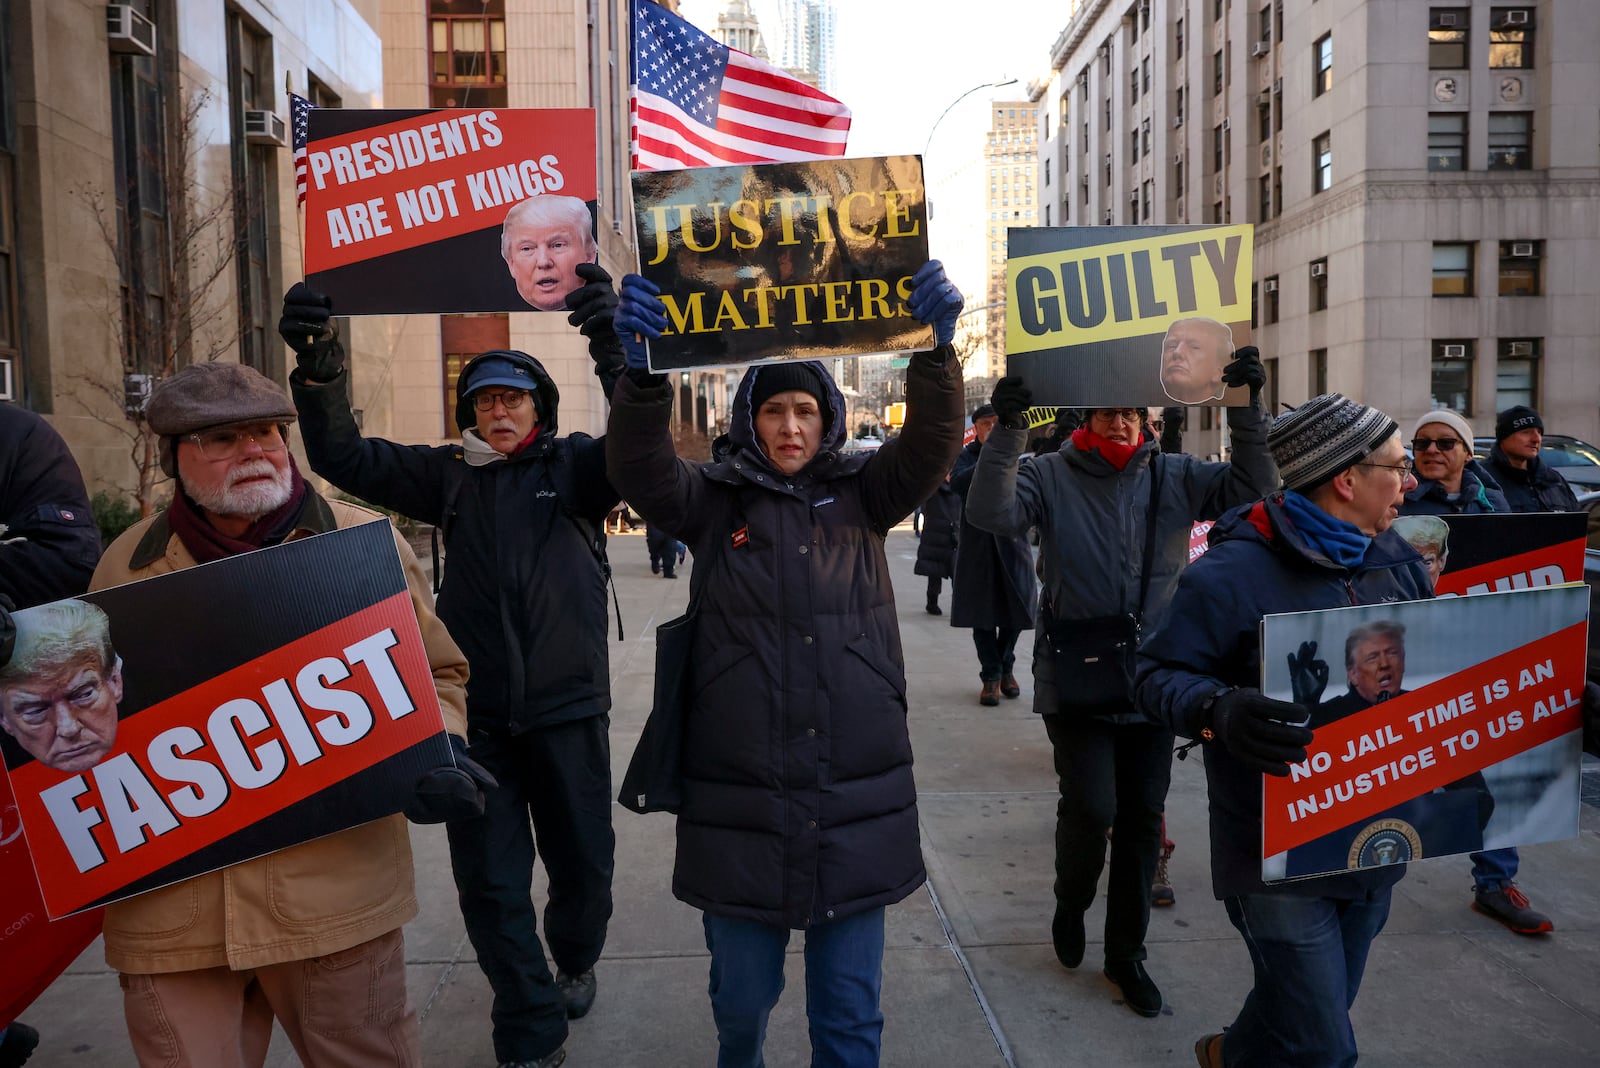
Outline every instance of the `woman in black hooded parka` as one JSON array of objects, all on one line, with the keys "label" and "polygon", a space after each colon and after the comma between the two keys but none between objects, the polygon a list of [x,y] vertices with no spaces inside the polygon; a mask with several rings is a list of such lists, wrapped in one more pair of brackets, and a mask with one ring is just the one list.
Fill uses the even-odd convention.
[{"label": "woman in black hooded parka", "polygon": [[909,309],[936,330],[937,348],[912,356],[907,373],[907,418],[902,435],[871,454],[840,453],[848,415],[839,389],[819,362],[786,362],[750,367],[739,385],[731,415],[729,457],[707,465],[676,458],[669,431],[673,389],[668,378],[646,372],[636,334],[658,337],[667,320],[653,284],[635,275],[625,277],[615,326],[629,348],[630,369],[614,389],[607,439],[607,470],[631,505],[649,521],[675,531],[695,555],[690,588],[699,605],[682,760],[685,796],[678,818],[673,894],[703,912],[721,1065],[759,1065],[767,1018],[783,987],[783,954],[792,930],[805,930],[807,1006],[815,1064],[876,1065],[883,1019],[879,1007],[885,906],[903,899],[924,881],[898,622],[884,546],[886,533],[939,485],[960,447],[963,381],[950,341],[962,298],[933,261],[915,275]]}]

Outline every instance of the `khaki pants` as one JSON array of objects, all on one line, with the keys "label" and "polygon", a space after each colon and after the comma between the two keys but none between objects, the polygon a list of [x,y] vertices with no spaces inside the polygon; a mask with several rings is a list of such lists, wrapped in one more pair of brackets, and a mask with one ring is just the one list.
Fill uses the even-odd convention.
[{"label": "khaki pants", "polygon": [[323,956],[237,972],[225,967],[173,973],[121,975],[126,1021],[137,1060],[145,1068],[260,1068],[266,1059],[274,1017],[280,1023],[306,1068],[357,1068],[420,1065],[418,1019],[407,998],[403,937],[398,929],[354,947]]}]

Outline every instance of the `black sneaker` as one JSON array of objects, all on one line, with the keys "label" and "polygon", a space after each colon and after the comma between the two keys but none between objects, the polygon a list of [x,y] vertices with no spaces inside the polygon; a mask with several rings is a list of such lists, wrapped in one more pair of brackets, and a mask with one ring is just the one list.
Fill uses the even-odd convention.
[{"label": "black sneaker", "polygon": [[1121,990],[1125,1003],[1131,1010],[1144,1017],[1155,1017],[1159,1015],[1163,1006],[1163,998],[1157,986],[1151,979],[1140,961],[1106,962],[1103,974]]},{"label": "black sneaker", "polygon": [[1532,908],[1528,899],[1513,883],[1503,887],[1493,891],[1475,887],[1473,907],[1476,911],[1494,918],[1516,933],[1530,935],[1553,932],[1553,924],[1549,917]]},{"label": "black sneaker", "polygon": [[565,1060],[567,1054],[564,1045],[545,1057],[537,1060],[508,1062],[501,1062],[498,1068],[558,1068]]},{"label": "black sneaker", "polygon": [[942,610],[939,604],[935,601],[930,601],[925,605],[927,614],[938,616],[942,615]]},{"label": "black sneaker", "polygon": [[1052,924],[1052,940],[1057,958],[1064,967],[1075,968],[1080,964],[1084,956],[1086,937],[1082,913],[1069,910],[1057,904]]},{"label": "black sneaker", "polygon": [[574,976],[557,971],[556,982],[565,1004],[566,1017],[570,1020],[580,1019],[588,1013],[595,999],[597,987],[594,971],[591,969]]},{"label": "black sneaker", "polygon": [[39,1031],[28,1025],[20,1022],[12,1022],[0,1042],[0,1068],[17,1068],[28,1061],[40,1041]]}]

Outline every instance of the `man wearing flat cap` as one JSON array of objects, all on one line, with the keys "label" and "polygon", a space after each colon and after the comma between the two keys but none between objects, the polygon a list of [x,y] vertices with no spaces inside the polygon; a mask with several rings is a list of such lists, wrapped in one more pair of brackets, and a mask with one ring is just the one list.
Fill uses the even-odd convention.
[{"label": "man wearing flat cap", "polygon": [[[461,445],[409,446],[360,434],[349,406],[343,348],[330,325],[331,301],[300,283],[286,295],[280,333],[298,356],[291,382],[312,469],[345,492],[440,528],[448,554],[437,609],[473,665],[466,701],[473,755],[499,780],[481,817],[448,825],[451,861],[466,929],[495,996],[491,1013],[495,1053],[501,1064],[554,1066],[563,1059],[569,1021],[588,1012],[597,988],[594,975],[611,913],[614,845],[608,730],[610,704],[603,522],[620,497],[606,476],[604,440],[577,433],[557,437],[558,390],[541,364],[523,351],[490,351],[471,359],[458,376],[456,418],[463,431]],[[611,325],[617,297],[598,264],[578,265],[586,284],[569,295],[570,320],[586,337],[606,394],[623,368],[621,348]],[[536,854],[542,854],[550,884],[542,946],[529,886]]]},{"label": "man wearing flat cap", "polygon": [[[106,961],[121,973],[125,1014],[135,1054],[143,1065],[263,1064],[276,1018],[305,1064],[420,1064],[417,1017],[407,998],[402,926],[418,913],[406,819],[398,814],[111,904],[104,913]],[[376,512],[320,497],[305,484],[288,449],[287,433],[297,414],[283,389],[248,366],[218,362],[187,366],[155,386],[145,414],[151,430],[159,436],[162,470],[175,478],[172,505],[129,529],[106,549],[89,588],[102,589],[358,524],[384,521]],[[484,774],[464,756],[466,659],[434,612],[425,576],[405,541],[393,532],[458,765],[426,772],[405,814],[420,822],[435,822],[481,809]]]},{"label": "man wearing flat cap", "polygon": [[1213,890],[1246,943],[1254,968],[1254,987],[1232,1025],[1195,1043],[1200,1065],[1354,1064],[1358,1053],[1348,1011],[1358,992],[1370,945],[1387,920],[1393,884],[1405,874],[1401,864],[1268,884],[1262,881],[1262,774],[1288,776],[1290,764],[1305,760],[1316,719],[1311,710],[1327,681],[1327,666],[1308,648],[1290,662],[1298,702],[1277,701],[1260,694],[1260,620],[1274,614],[1432,597],[1431,580],[1419,555],[1390,527],[1415,483],[1396,423],[1379,410],[1327,393],[1272,421],[1267,440],[1286,488],[1229,512],[1211,530],[1209,551],[1184,570],[1167,617],[1139,648],[1137,702],[1146,715],[1203,744],[1209,799]]}]

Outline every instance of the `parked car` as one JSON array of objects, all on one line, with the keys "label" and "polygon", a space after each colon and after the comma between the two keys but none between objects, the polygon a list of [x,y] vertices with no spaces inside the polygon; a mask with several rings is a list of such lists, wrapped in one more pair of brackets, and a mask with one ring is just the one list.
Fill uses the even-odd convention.
[{"label": "parked car", "polygon": [[[1540,459],[1544,465],[1560,472],[1578,493],[1587,490],[1600,490],[1600,448],[1573,437],[1557,434],[1543,435]],[[1496,443],[1492,437],[1475,437],[1473,443],[1475,456],[1485,460]]]},{"label": "parked car", "polygon": [[1600,562],[1600,490],[1581,494],[1578,498],[1579,508],[1587,513],[1588,521],[1584,568],[1584,578],[1590,589],[1590,616],[1588,662],[1588,678],[1600,684],[1600,623]]}]

